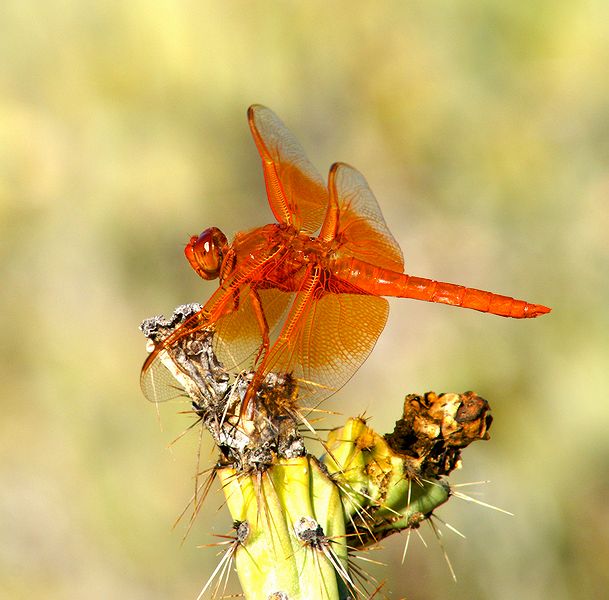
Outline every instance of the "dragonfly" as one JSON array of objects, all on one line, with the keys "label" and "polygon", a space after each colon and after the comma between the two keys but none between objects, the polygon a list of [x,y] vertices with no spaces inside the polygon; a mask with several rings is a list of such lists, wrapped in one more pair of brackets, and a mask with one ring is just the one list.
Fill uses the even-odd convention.
[{"label": "dragonfly", "polygon": [[249,126],[262,163],[268,201],[276,222],[236,234],[231,244],[219,228],[206,228],[200,235],[191,237],[184,250],[191,267],[205,280],[219,279],[219,286],[200,310],[179,326],[165,339],[155,343],[142,368],[141,383],[146,397],[155,403],[175,396],[175,378],[170,375],[183,367],[167,365],[172,347],[200,335],[213,335],[213,348],[227,370],[249,368],[254,373],[240,413],[245,416],[257,389],[269,373],[291,373],[299,383],[300,394],[315,399],[317,404],[342,387],[367,358],[385,326],[389,309],[387,297],[400,297],[450,305],[513,318],[534,318],[551,311],[545,306],[486,291],[405,274],[402,250],[385,223],[380,207],[362,173],[340,161],[330,167],[327,184],[308,159],[298,140],[271,109],[255,104],[248,109]]}]

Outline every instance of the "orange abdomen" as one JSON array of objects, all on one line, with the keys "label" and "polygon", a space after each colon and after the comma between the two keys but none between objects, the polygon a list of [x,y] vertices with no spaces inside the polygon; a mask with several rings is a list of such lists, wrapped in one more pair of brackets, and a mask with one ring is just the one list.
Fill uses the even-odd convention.
[{"label": "orange abdomen", "polygon": [[333,273],[338,278],[355,286],[364,292],[380,296],[401,297],[446,304],[513,318],[532,318],[550,312],[550,308],[510,297],[459,285],[422,278],[392,271],[354,259],[349,259],[336,264]]}]

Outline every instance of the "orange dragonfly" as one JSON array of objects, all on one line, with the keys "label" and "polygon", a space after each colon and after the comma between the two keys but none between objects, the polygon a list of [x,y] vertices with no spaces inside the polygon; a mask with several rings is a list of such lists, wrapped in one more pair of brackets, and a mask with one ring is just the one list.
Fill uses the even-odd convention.
[{"label": "orange dragonfly", "polygon": [[388,314],[386,295],[447,304],[513,318],[533,318],[551,311],[547,307],[480,290],[405,274],[401,249],[385,224],[380,208],[364,177],[354,168],[341,162],[331,165],[327,185],[307,158],[297,139],[270,109],[256,104],[248,110],[249,125],[261,159],[269,204],[277,222],[237,234],[230,245],[222,232],[214,226],[191,238],[184,251],[194,270],[205,280],[219,279],[219,287],[196,315],[189,318],[162,342],[157,342],[144,364],[141,379],[143,391],[149,400],[157,402],[175,395],[175,380],[169,371],[182,367],[167,367],[167,351],[186,338],[204,332],[212,332],[214,349],[227,370],[247,367],[255,371],[240,414],[244,415],[259,383],[269,373],[292,373],[299,383],[300,394],[321,401],[344,385],[369,355],[385,325]]}]

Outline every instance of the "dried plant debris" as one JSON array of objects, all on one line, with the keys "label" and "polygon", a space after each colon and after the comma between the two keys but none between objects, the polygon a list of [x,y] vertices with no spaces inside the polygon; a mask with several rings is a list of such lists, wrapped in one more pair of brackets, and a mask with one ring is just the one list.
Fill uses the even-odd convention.
[{"label": "dried plant debris", "polygon": [[168,320],[164,315],[158,315],[144,320],[139,328],[144,333],[145,337],[156,343],[165,340],[177,327],[188,319],[201,311],[203,307],[198,303],[190,303],[176,307],[172,315]]},{"label": "dried plant debris", "polygon": [[488,402],[473,392],[466,392],[462,394],[449,393],[437,395],[430,391],[423,396],[412,394],[405,397],[403,417],[396,424],[394,431],[384,437],[393,451],[404,457],[410,467],[424,477],[447,475],[460,465],[461,450],[475,440],[488,440],[492,419]]},{"label": "dried plant debris", "polygon": [[[175,397],[189,398],[194,412],[209,431],[221,452],[219,465],[232,467],[240,471],[263,469],[272,465],[276,458],[292,458],[306,454],[303,440],[298,431],[300,423],[298,416],[298,386],[291,374],[269,373],[258,387],[255,399],[255,409],[248,420],[240,416],[242,403],[253,376],[253,371],[245,371],[235,374],[226,371],[214,352],[214,332],[203,328],[194,328],[191,333],[179,337],[177,341],[163,349],[162,363],[168,375],[173,376],[173,385],[181,391]],[[200,305],[194,303],[179,306],[168,320],[161,315],[145,320],[140,327],[151,343],[151,351],[169,337],[177,327],[198,313]]]}]

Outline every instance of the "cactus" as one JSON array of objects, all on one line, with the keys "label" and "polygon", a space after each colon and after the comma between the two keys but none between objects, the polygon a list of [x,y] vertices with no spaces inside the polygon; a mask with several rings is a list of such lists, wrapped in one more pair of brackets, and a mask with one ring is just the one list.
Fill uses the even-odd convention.
[{"label": "cactus", "polygon": [[[402,416],[392,433],[382,436],[372,430],[363,417],[349,418],[343,426],[330,432],[323,444],[325,452],[319,459],[308,453],[300,430],[313,430],[299,407],[298,381],[288,373],[270,373],[256,391],[253,407],[245,417],[241,409],[252,373],[231,374],[225,370],[213,351],[213,332],[202,329],[182,338],[179,344],[163,350],[164,379],[170,380],[187,396],[196,415],[211,434],[220,452],[212,475],[221,483],[236,532],[227,552],[199,596],[218,593],[219,585],[213,586],[213,576],[225,577],[233,560],[247,600],[342,600],[366,597],[370,592],[366,575],[350,561],[350,555],[396,532],[416,528],[452,496],[447,476],[460,465],[461,450],[474,440],[487,439],[491,420],[488,403],[474,393],[407,395]],[[178,308],[169,320],[156,316],[141,325],[152,350],[177,327],[199,309],[198,305],[187,305]]]}]

